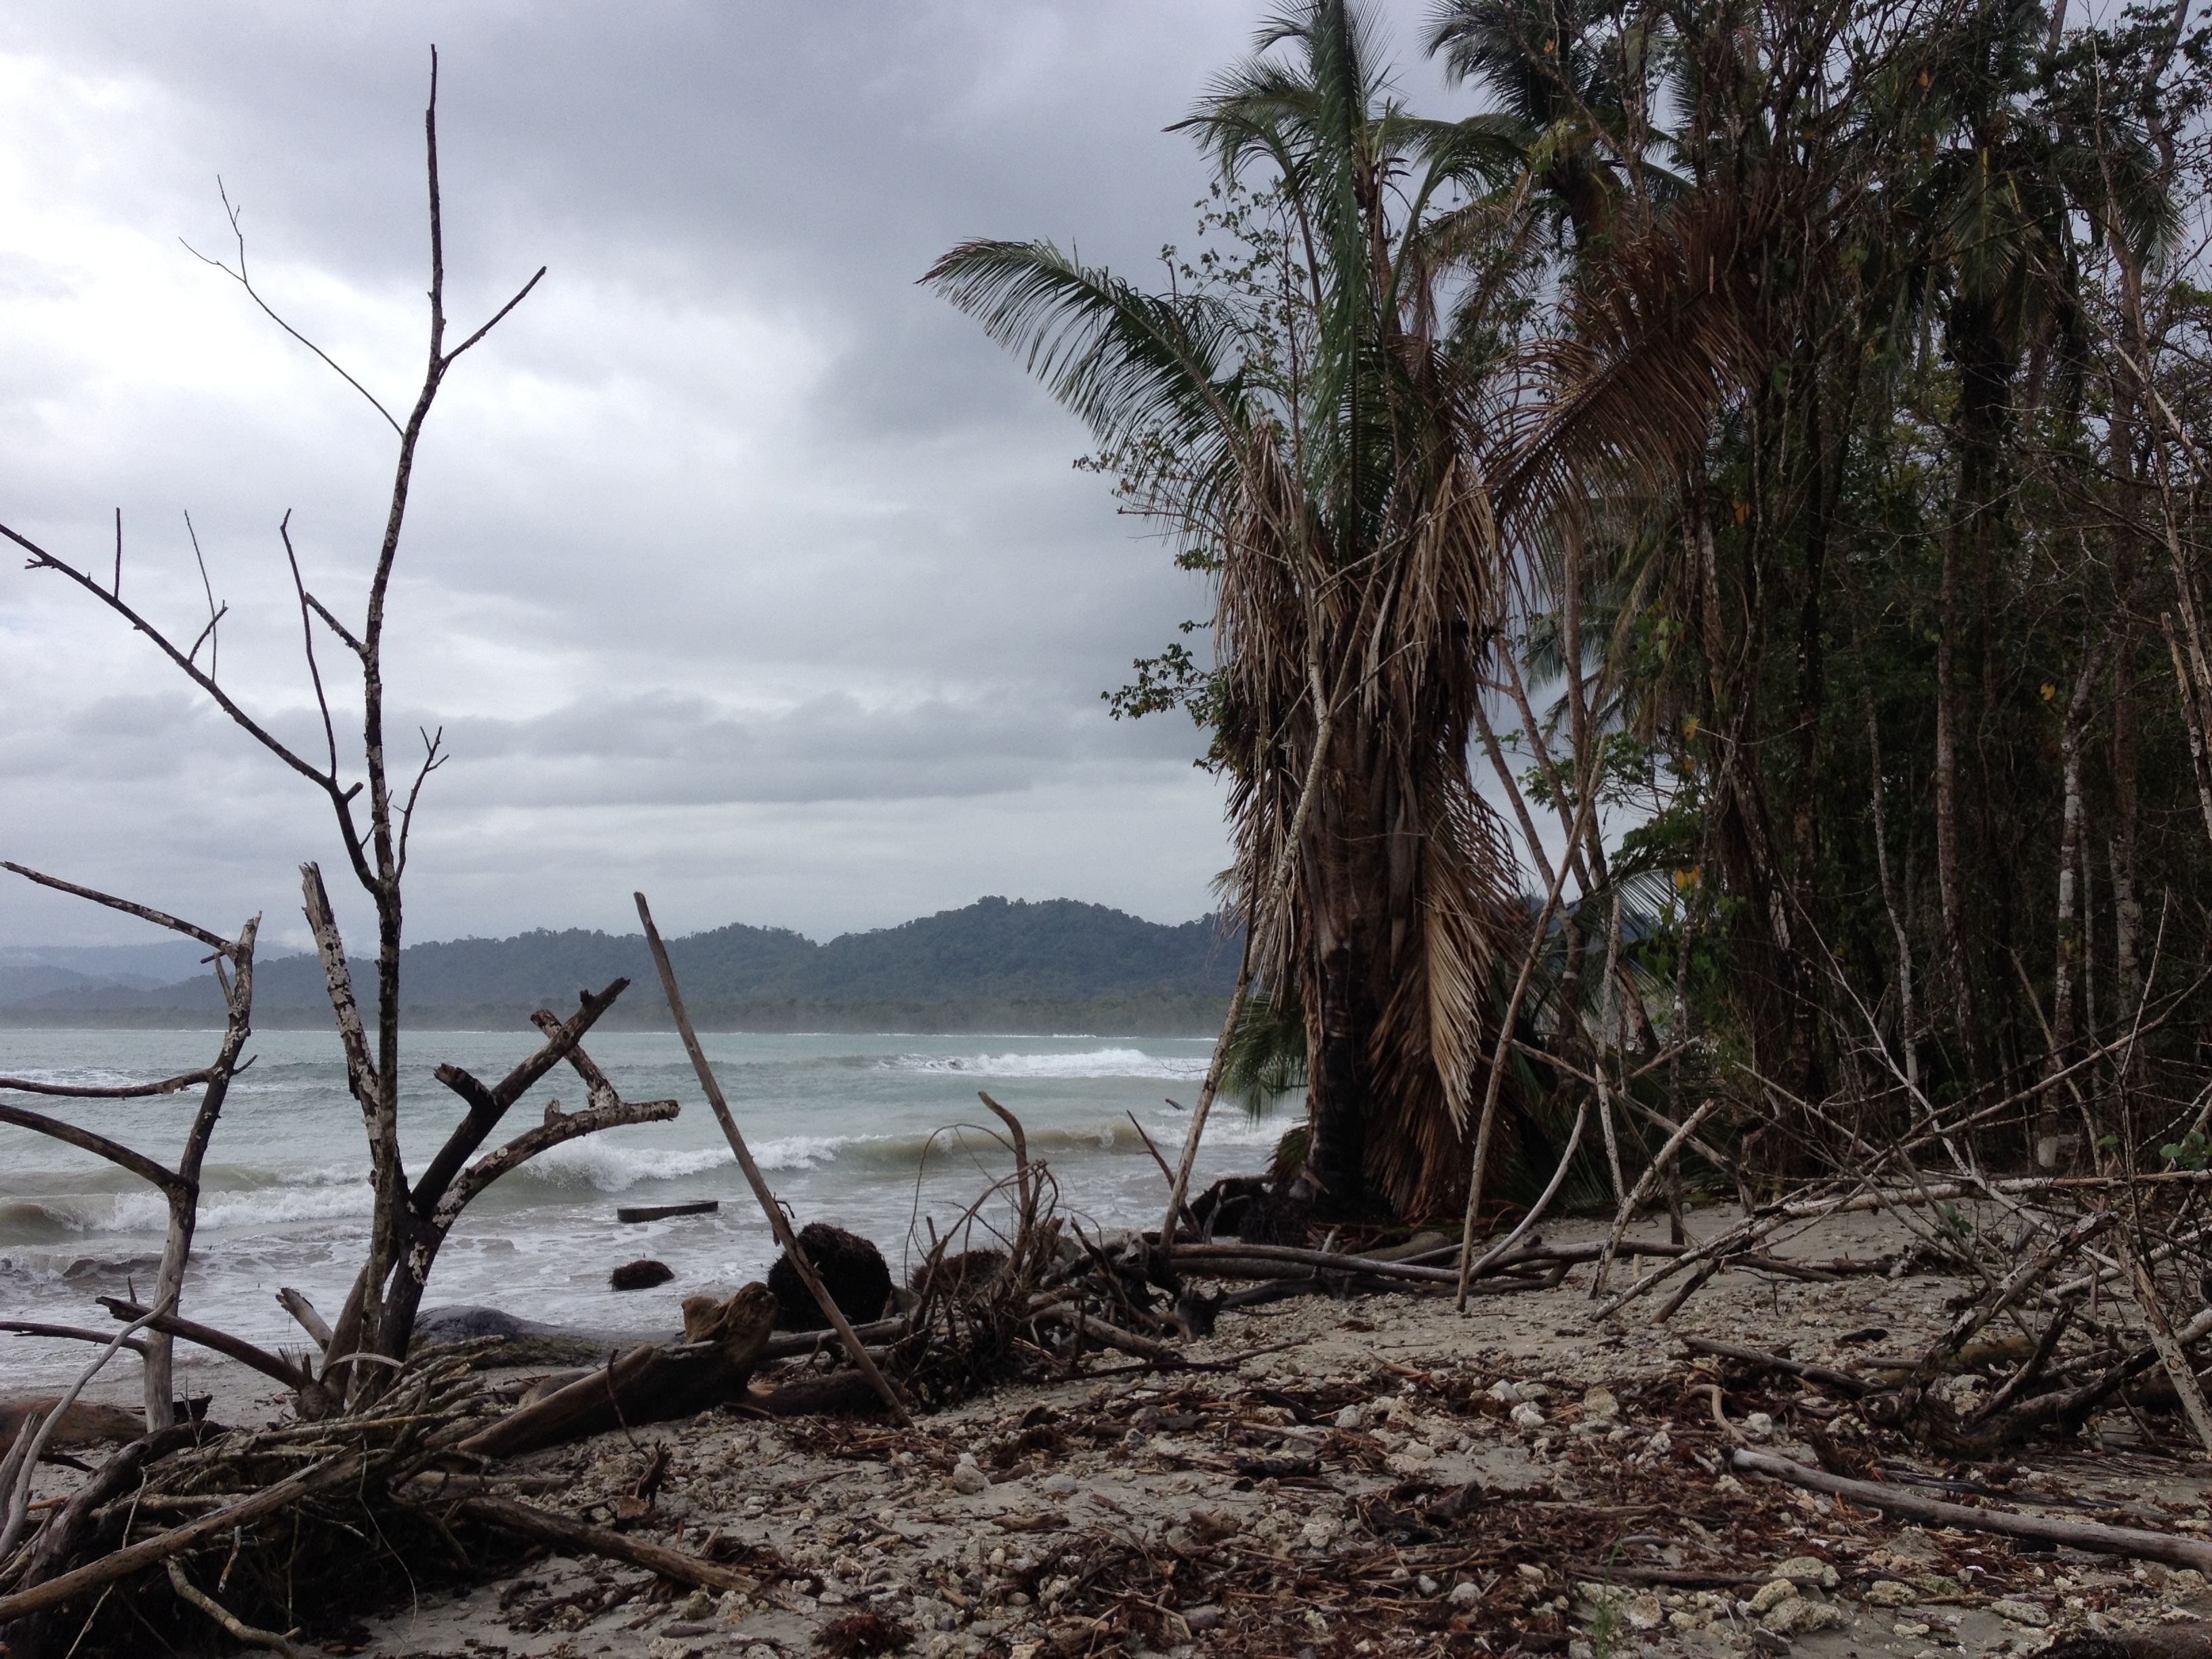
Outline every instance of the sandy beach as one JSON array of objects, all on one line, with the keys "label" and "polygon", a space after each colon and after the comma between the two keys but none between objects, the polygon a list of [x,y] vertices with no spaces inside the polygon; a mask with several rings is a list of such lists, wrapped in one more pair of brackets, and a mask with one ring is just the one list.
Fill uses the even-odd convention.
[{"label": "sandy beach", "polygon": [[[1321,1656],[1525,1651],[1589,1659],[1769,1651],[1929,1658],[2033,1652],[2054,1638],[2190,1621],[2212,1607],[2195,1572],[1910,1524],[1776,1482],[1724,1472],[1736,1444],[1812,1463],[1807,1424],[1850,1443],[1848,1401],[1688,1355],[1686,1336],[1748,1342],[1832,1365],[1920,1347],[1962,1282],[1931,1274],[1807,1284],[1731,1272],[1655,1329],[1648,1300],[1597,1326],[1584,1267],[1553,1291],[1478,1298],[1462,1319],[1444,1295],[1301,1299],[1224,1317],[1213,1339],[1188,1345],[1188,1370],[1157,1371],[1098,1355],[1081,1376],[1008,1388],[900,1428],[845,1419],[761,1420],[736,1407],[531,1455],[498,1466],[492,1485],[529,1503],[723,1561],[757,1583],[753,1591],[689,1595],[618,1564],[523,1549],[497,1571],[441,1569],[380,1611],[298,1610],[307,1650],[403,1659],[520,1659],[520,1656],[778,1656],[851,1650],[857,1615],[896,1620],[917,1655],[1056,1659],[1100,1653]],[[2078,1441],[2030,1444],[2002,1467],[1948,1468],[1882,1448],[1875,1474],[1956,1498],[2203,1537],[2212,1469],[2174,1434],[2148,1443],[2122,1412]],[[1806,1231],[1790,1255],[1873,1256],[1899,1242],[1881,1218],[1844,1217]],[[199,1365],[190,1375],[241,1417],[266,1393]],[[666,1468],[648,1504],[632,1494],[664,1448]]]}]

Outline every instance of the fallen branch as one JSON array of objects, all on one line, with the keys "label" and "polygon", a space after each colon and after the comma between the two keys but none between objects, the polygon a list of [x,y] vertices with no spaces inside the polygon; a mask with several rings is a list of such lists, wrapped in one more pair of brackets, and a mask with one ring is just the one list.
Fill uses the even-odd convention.
[{"label": "fallen branch", "polygon": [[218,1624],[236,1639],[250,1646],[269,1650],[284,1656],[284,1659],[301,1659],[301,1651],[286,1636],[248,1626],[190,1582],[179,1561],[172,1556],[165,1564],[168,1578],[176,1594]]},{"label": "fallen branch", "polygon": [[1702,1337],[1692,1336],[1682,1339],[1691,1352],[1735,1360],[1762,1369],[1786,1373],[1857,1398],[1875,1391],[1876,1386],[1860,1377],[1775,1354]]},{"label": "fallen branch", "polygon": [[203,1069],[149,1084],[111,1086],[67,1085],[0,1076],[0,1091],[15,1091],[58,1097],[93,1099],[121,1099],[161,1096],[210,1081],[216,1074],[212,1069]]},{"label": "fallen branch", "polygon": [[[0,1331],[31,1335],[106,1344],[112,1340],[112,1332],[38,1322],[0,1320]],[[126,1338],[123,1345],[125,1348],[143,1357],[146,1352],[146,1345],[138,1338]]]},{"label": "fallen branch", "polygon": [[710,1107],[789,1262],[802,1279],[858,1368],[877,1389],[901,1426],[911,1426],[912,1419],[898,1391],[877,1366],[810,1261],[787,1217],[757,1168],[696,1036],[682,998],[668,954],[652,918],[644,894],[633,895],[672,1016]]},{"label": "fallen branch", "polygon": [[1721,1103],[1718,1096],[1704,1103],[1686,1121],[1675,1127],[1666,1143],[1649,1163],[1632,1191],[1623,1200],[1601,1252],[1591,1292],[1593,1297],[1602,1293],[1610,1267],[1627,1229],[1644,1202],[1657,1174],[1678,1154],[1680,1147]]},{"label": "fallen branch", "polygon": [[509,1456],[616,1428],[689,1416],[729,1401],[742,1401],[773,1324],[776,1304],[764,1285],[744,1285],[721,1305],[700,1297],[684,1309],[690,1342],[665,1347],[648,1344],[522,1407],[460,1443],[459,1451],[484,1458]]},{"label": "fallen branch", "polygon": [[1124,1330],[1086,1314],[1073,1304],[1058,1304],[1036,1310],[1031,1317],[1057,1322],[1099,1344],[1164,1366],[1181,1366],[1184,1356],[1170,1346]]},{"label": "fallen branch", "polygon": [[1739,1472],[1759,1474],[1925,1523],[2005,1536],[2030,1539],[2087,1552],[2154,1560],[2212,1574],[2212,1543],[2136,1528],[2112,1527],[2093,1522],[2063,1521],[2014,1511],[1970,1507],[1901,1492],[1893,1486],[1838,1476],[1780,1457],[1736,1449],[1729,1455],[1730,1467]]},{"label": "fallen branch", "polygon": [[83,1370],[52,1411],[46,1413],[33,1434],[27,1420],[18,1437],[20,1449],[27,1448],[12,1492],[0,1492],[0,1504],[4,1504],[4,1520],[0,1520],[0,1561],[8,1558],[27,1519],[32,1484],[39,1461],[83,1389],[131,1336],[159,1316],[149,1311],[114,1335],[100,1354]]},{"label": "fallen branch", "polygon": [[167,1314],[160,1314],[125,1298],[103,1296],[98,1302],[119,1321],[143,1321],[149,1329],[169,1334],[224,1354],[300,1393],[315,1389],[315,1378],[306,1370],[238,1338],[217,1329]]},{"label": "fallen branch", "polygon": [[486,1494],[462,1498],[455,1512],[490,1525],[581,1553],[627,1562],[677,1583],[701,1589],[752,1591],[759,1588],[759,1581],[700,1558],[606,1529],[576,1522],[499,1496]]},{"label": "fallen branch", "polygon": [[68,1559],[76,1548],[94,1511],[136,1481],[144,1467],[198,1439],[201,1425],[190,1422],[174,1425],[124,1445],[94,1471],[94,1474],[45,1524],[27,1547],[20,1577],[27,1584],[40,1583],[52,1565]]}]

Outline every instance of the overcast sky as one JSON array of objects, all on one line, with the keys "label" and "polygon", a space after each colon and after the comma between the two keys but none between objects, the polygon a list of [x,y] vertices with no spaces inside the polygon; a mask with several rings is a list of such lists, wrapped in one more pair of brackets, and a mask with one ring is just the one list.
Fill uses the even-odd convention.
[{"label": "overcast sky", "polygon": [[[457,369],[431,418],[394,590],[388,670],[393,742],[442,722],[453,759],[427,787],[407,897],[413,939],[571,926],[632,929],[636,886],[675,933],[744,921],[828,936],[1000,895],[1091,899],[1167,921],[1203,914],[1226,854],[1218,786],[1190,765],[1199,735],[1181,719],[1114,723],[1098,698],[1206,599],[1074,459],[1085,436],[998,347],[914,279],[964,237],[1047,235],[1146,277],[1163,241],[1186,238],[1207,175],[1184,138],[1161,131],[1248,43],[1260,0],[908,4],[84,4],[70,0],[0,11],[0,518],[68,560],[107,570],[122,507],[125,597],[187,639],[206,613],[183,515],[189,509],[220,601],[222,683],[278,728],[307,741],[306,684],[276,525],[289,509],[309,586],[344,617],[360,615],[396,443],[378,414],[184,246],[229,254],[216,178],[242,207],[256,283],[268,300],[392,406],[412,399],[426,344],[422,114],[430,43],[438,44],[449,313],[468,329],[544,263],[538,292]],[[0,561],[0,854],[229,927],[257,909],[276,939],[300,943],[296,864],[343,862],[326,807],[82,592]],[[0,944],[136,941],[143,929],[10,879],[0,890]],[[1420,7],[1393,8],[1401,59],[1411,58]],[[365,906],[340,897],[356,946],[367,944]]]}]

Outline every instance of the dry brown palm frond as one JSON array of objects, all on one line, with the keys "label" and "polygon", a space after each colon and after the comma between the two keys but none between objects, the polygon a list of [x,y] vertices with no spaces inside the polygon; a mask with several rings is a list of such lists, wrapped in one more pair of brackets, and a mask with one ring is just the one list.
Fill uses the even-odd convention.
[{"label": "dry brown palm frond", "polygon": [[1595,260],[1574,307],[1575,333],[1533,349],[1521,366],[1527,393],[1498,411],[1491,476],[1495,511],[1516,532],[1585,499],[1593,478],[1664,487],[1705,441],[1715,413],[1732,392],[1758,373],[1767,355],[1759,325],[1759,254],[1769,214],[1746,209],[1733,197],[1712,191],[1686,202],[1648,231]]},{"label": "dry brown palm frond", "polygon": [[1409,963],[1377,1024],[1376,1037],[1376,1113],[1369,1167],[1376,1184],[1402,1215],[1417,1216],[1447,1212],[1463,1194],[1470,1115],[1480,1094],[1494,1015],[1493,989],[1498,963],[1520,915],[1499,882],[1499,872],[1510,867],[1492,815],[1463,776],[1429,790],[1421,850],[1423,901],[1417,957]]}]

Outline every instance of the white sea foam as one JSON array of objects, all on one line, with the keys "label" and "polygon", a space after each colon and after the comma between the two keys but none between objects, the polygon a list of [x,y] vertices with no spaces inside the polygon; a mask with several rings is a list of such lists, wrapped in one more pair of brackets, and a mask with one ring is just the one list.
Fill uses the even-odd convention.
[{"label": "white sea foam", "polygon": [[[352,1218],[374,1213],[374,1193],[366,1178],[356,1174],[343,1185],[313,1182],[204,1194],[198,1211],[198,1228],[204,1237],[226,1229]],[[110,1195],[57,1195],[40,1200],[32,1207],[50,1224],[79,1234],[161,1234],[167,1224],[167,1200],[159,1193],[142,1192]]]},{"label": "white sea foam", "polygon": [[[919,1167],[924,1212],[943,1221],[1012,1161],[1006,1146],[970,1129],[963,1140],[981,1168],[931,1129],[981,1120],[973,1091],[988,1088],[1022,1116],[1034,1158],[1050,1163],[1065,1205],[1102,1225],[1158,1222],[1158,1177],[1124,1113],[1133,1110],[1165,1155],[1174,1157],[1190,1121],[1161,1104],[1164,1095],[1193,1105],[1209,1044],[1088,1036],[1006,1033],[866,1038],[718,1037],[755,1082],[741,1109],[756,1158],[797,1210],[860,1231],[896,1255],[914,1212]],[[276,1031],[258,1039],[266,1058],[233,1094],[209,1162],[190,1298],[196,1316],[265,1344],[296,1340],[270,1295],[275,1285],[297,1285],[327,1309],[343,1302],[374,1208],[356,1112],[327,1033]],[[724,1290],[765,1271],[774,1243],[743,1199],[729,1152],[688,1105],[683,1122],[570,1143],[505,1180],[440,1259],[432,1300],[498,1305],[571,1323],[614,1325],[634,1316],[629,1300],[606,1289],[605,1263],[633,1235],[613,1220],[614,1194],[725,1197],[721,1224],[673,1224],[654,1234],[650,1253],[671,1263],[685,1289]],[[0,1126],[0,1316],[83,1324],[91,1291],[149,1283],[167,1212],[160,1196],[45,1138]],[[205,1061],[196,1035],[106,1032],[11,1035],[4,1069],[87,1082],[174,1075]],[[1258,1122],[1224,1100],[1211,1121],[1195,1180],[1251,1170],[1298,1114],[1293,1102]],[[595,1039],[593,1053],[630,1097],[683,1092],[668,1073],[676,1051],[660,1034],[613,1033]],[[416,1066],[402,1103],[410,1168],[420,1170],[453,1125],[455,1106]],[[439,1031],[429,1054],[494,1076],[513,1063],[514,1039]],[[71,1345],[31,1342],[9,1347],[10,1382],[66,1381],[83,1363]],[[87,1120],[122,1123],[125,1139],[155,1122],[142,1109],[103,1103]],[[171,1157],[170,1140],[146,1148]]]},{"label": "white sea foam", "polygon": [[[346,1185],[313,1184],[228,1193],[203,1198],[198,1212],[198,1228],[204,1231],[360,1218],[374,1214],[374,1192],[367,1177],[357,1174]],[[167,1206],[159,1194],[128,1194],[116,1200],[110,1217],[91,1220],[88,1231],[160,1231],[167,1226]]]},{"label": "white sea foam", "polygon": [[726,1148],[683,1150],[622,1147],[592,1137],[557,1146],[520,1167],[523,1174],[548,1184],[569,1186],[583,1184],[602,1192],[621,1192],[642,1181],[667,1180],[697,1174],[734,1161]]},{"label": "white sea foam", "polygon": [[888,1069],[1005,1079],[1076,1079],[1139,1078],[1188,1080],[1202,1079],[1210,1060],[1205,1056],[1160,1056],[1127,1048],[1103,1048],[1067,1053],[983,1054],[969,1056],[942,1056],[908,1053],[878,1062]]}]

